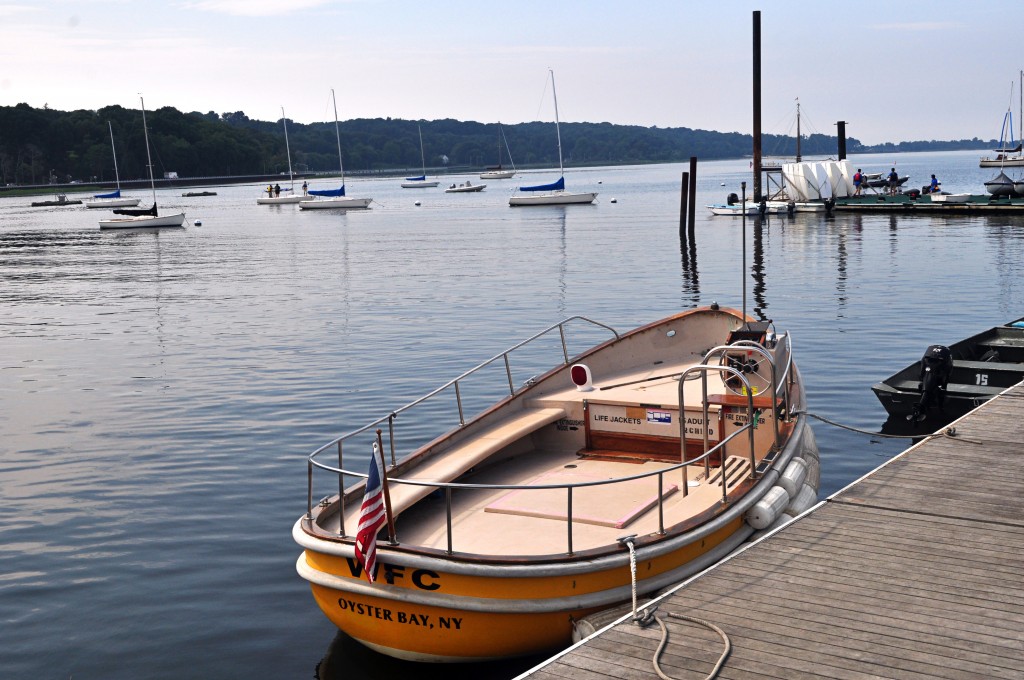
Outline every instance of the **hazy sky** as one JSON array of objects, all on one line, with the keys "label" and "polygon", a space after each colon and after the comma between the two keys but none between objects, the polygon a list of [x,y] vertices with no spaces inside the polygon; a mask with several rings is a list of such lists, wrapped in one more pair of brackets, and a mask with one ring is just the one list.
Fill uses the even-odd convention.
[{"label": "hazy sky", "polygon": [[337,90],[339,118],[385,117],[515,122],[553,119],[547,68],[554,68],[561,120],[751,132],[752,122],[752,11],[761,10],[764,133],[794,134],[795,100],[801,101],[803,133],[833,134],[835,120],[848,120],[847,134],[867,143],[928,139],[998,138],[1004,113],[1012,105],[1016,125],[1019,103],[1018,81],[1024,57],[1013,58],[1016,36],[1024,22],[1022,0],[897,2],[678,0],[614,1],[534,0],[160,0],[0,0],[0,105],[29,104],[63,110],[96,109],[112,103],[136,109],[142,92],[149,110],[169,105],[183,111],[245,112],[250,118],[277,121],[283,106],[289,118],[302,123],[332,120],[329,89]]}]

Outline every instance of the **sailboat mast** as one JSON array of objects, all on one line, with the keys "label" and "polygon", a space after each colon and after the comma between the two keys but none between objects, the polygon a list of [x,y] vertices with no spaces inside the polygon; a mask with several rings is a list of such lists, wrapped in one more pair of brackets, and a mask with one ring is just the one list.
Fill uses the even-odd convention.
[{"label": "sailboat mast", "polygon": [[118,167],[117,169],[116,150],[112,130],[112,124],[108,119],[108,128],[110,132],[111,141],[112,147],[112,152],[114,157],[115,179],[118,193],[120,191],[119,178]]},{"label": "sailboat mast", "polygon": [[148,131],[146,122],[144,102],[143,98],[140,94],[140,102],[142,110],[144,133],[144,137],[146,145],[147,155],[147,165],[151,182],[151,187],[154,205],[156,204],[155,185],[153,168],[148,140]]},{"label": "sailboat mast", "polygon": [[507,139],[504,134],[503,129],[499,124],[499,128],[501,132],[502,139],[504,142],[506,150],[509,156],[510,161],[510,165],[511,165],[514,172],[516,169],[511,154],[509,146],[507,142]]},{"label": "sailboat mast", "polygon": [[425,180],[425,160],[421,128],[420,124],[417,125],[418,131],[419,141],[421,149],[421,164],[422,174]]},{"label": "sailboat mast", "polygon": [[337,114],[335,93],[333,88],[331,89],[332,97],[332,101],[334,112],[335,123],[339,161],[339,165],[343,186],[344,184],[344,174],[342,156],[340,142],[340,131],[338,123],[338,118]]},{"label": "sailboat mast", "polygon": [[800,118],[800,105],[798,97],[797,99],[796,133],[796,157],[795,159],[797,163],[801,162],[801,141]]},{"label": "sailboat mast", "polygon": [[289,176],[291,187],[294,191],[294,184],[291,161],[290,160],[290,148],[288,139],[286,119],[284,110],[282,106],[282,119],[286,143],[286,152],[288,160]]},{"label": "sailboat mast", "polygon": [[562,156],[562,147],[560,137],[560,127],[556,91],[553,70],[549,69],[551,77],[556,123],[556,133],[558,145],[558,150],[560,170],[560,176],[564,176],[564,170]]}]

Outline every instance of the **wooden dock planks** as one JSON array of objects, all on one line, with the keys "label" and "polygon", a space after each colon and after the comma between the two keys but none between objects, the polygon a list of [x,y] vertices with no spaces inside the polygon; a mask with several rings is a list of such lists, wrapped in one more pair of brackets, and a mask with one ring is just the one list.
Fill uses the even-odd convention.
[{"label": "wooden dock planks", "polygon": [[[874,678],[1024,678],[1024,383],[955,422],[955,437],[929,438],[842,491],[808,515],[722,563],[660,601],[659,610],[702,618],[724,628],[732,641],[732,653],[718,676],[723,679]],[[651,662],[662,635],[656,624],[644,629],[629,621],[620,623],[525,674],[531,678],[589,680],[657,677]],[[670,641],[661,659],[662,669],[672,678],[703,678],[710,672],[723,648],[719,637],[701,626],[669,620]]]}]

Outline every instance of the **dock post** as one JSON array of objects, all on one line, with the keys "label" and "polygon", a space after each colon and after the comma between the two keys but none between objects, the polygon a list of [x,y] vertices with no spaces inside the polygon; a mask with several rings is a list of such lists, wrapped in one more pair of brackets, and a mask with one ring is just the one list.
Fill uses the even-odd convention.
[{"label": "dock post", "polygon": [[688,236],[693,241],[695,232],[695,215],[696,193],[697,163],[697,157],[690,157],[689,184],[689,193],[690,199],[688,217]]},{"label": "dock post", "polygon": [[683,171],[681,182],[679,225],[679,235],[681,240],[685,241],[686,237],[687,224],[688,206],[689,173]]},{"label": "dock post", "polygon": [[846,159],[846,138],[845,127],[846,121],[837,121],[837,126],[838,160],[841,161]]}]

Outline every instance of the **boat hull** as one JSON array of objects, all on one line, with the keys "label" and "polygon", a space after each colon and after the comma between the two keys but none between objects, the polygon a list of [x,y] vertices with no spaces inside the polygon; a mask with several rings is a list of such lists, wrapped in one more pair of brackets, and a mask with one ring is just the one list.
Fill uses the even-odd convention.
[{"label": "boat hull", "polygon": [[505,179],[513,178],[515,174],[515,171],[492,171],[479,174],[480,179],[484,180]]},{"label": "boat hull", "polygon": [[1024,167],[1024,156],[1017,155],[1001,159],[997,158],[982,158],[979,163],[979,167]]},{"label": "boat hull", "polygon": [[272,197],[266,197],[256,198],[257,205],[297,204],[300,203],[305,198],[303,196],[295,195],[290,196]]},{"label": "boat hull", "polygon": [[185,216],[184,212],[176,214],[164,215],[154,217],[149,215],[133,217],[121,217],[103,220],[98,221],[101,229],[135,229],[152,228],[183,227]]},{"label": "boat hull", "polygon": [[[608,326],[614,337],[569,360],[562,356],[553,368],[469,420],[390,465],[387,513],[394,523],[376,540],[376,568],[371,582],[356,556],[353,531],[359,522],[363,482],[314,504],[313,466],[309,468],[308,513],[294,522],[292,537],[303,550],[295,565],[327,617],[347,635],[380,652],[409,660],[475,662],[544,652],[571,644],[574,620],[630,602],[632,595],[649,597],[722,560],[757,531],[778,526],[800,497],[817,496],[818,454],[788,333],[768,339],[769,323],[745,322],[739,311],[713,307],[687,311],[620,335]],[[722,351],[731,351],[730,361],[742,361],[766,382],[744,386],[721,378],[706,397],[705,413],[688,399],[701,396],[698,381],[678,380],[684,373],[717,371]],[[309,463],[333,477],[340,469],[320,467],[319,453],[349,451],[364,428],[317,449]],[[771,498],[786,500],[780,507],[761,508]],[[721,442],[711,451],[701,433]],[[328,488],[339,490],[345,482],[333,478]],[[457,379],[465,384],[476,368]],[[631,551],[621,540],[631,535]],[[752,417],[762,426],[749,428]]]},{"label": "boat hull", "polygon": [[[952,420],[966,414],[1006,389],[1024,380],[1024,327],[1019,326],[1024,320],[1018,320],[988,330],[952,344],[948,346],[952,357],[952,366],[941,404],[927,408],[925,416]],[[883,406],[891,416],[905,417],[917,413],[922,398],[921,377],[921,360],[909,365],[882,381],[873,385],[872,389]]]},{"label": "boat hull", "polygon": [[582,204],[592,204],[597,197],[597,193],[580,193],[556,192],[554,193],[546,194],[513,196],[509,198],[509,206],[565,205]]},{"label": "boat hull", "polygon": [[[539,653],[564,647],[571,643],[574,620],[630,600],[629,559],[585,561],[567,559],[532,568],[449,561],[416,560],[378,544],[378,585],[368,585],[354,556],[323,553],[308,547],[297,562],[297,571],[310,582],[314,598],[328,619],[346,634],[369,647],[387,655],[413,661],[454,662],[479,662]],[[753,531],[736,511],[730,521],[717,523],[718,529],[650,556],[638,557],[638,592],[645,595],[678,582],[718,561],[748,538]],[[292,533],[300,544],[338,551],[325,540],[320,546],[300,528],[301,520]]]},{"label": "boat hull", "polygon": [[439,181],[408,181],[400,183],[402,188],[434,188],[439,185]]},{"label": "boat hull", "polygon": [[301,210],[362,209],[368,208],[373,199],[369,198],[359,198],[337,197],[339,198],[317,199],[310,199],[302,200],[297,202]]},{"label": "boat hull", "polygon": [[488,185],[482,184],[481,185],[461,186],[452,187],[445,189],[445,193],[470,193],[482,191]]},{"label": "boat hull", "polygon": [[116,199],[101,199],[85,202],[86,208],[97,209],[127,207],[132,207],[136,206],[140,203],[140,199],[136,198],[118,198]]}]

